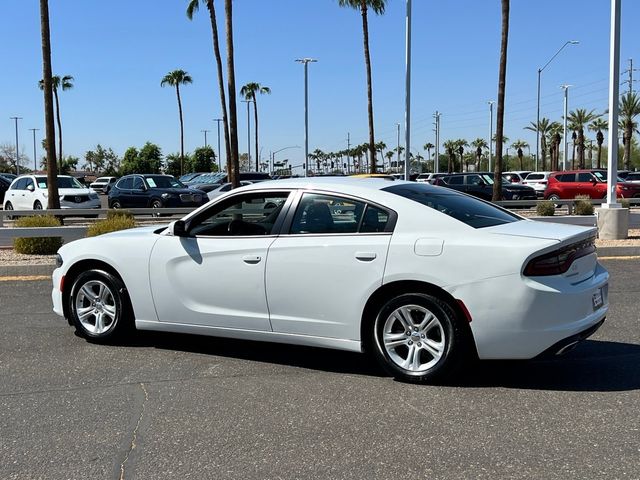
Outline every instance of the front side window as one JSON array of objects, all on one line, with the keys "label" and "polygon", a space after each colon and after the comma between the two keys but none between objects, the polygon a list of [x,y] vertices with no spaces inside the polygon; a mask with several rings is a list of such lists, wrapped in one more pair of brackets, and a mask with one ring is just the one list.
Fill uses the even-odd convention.
[{"label": "front side window", "polygon": [[131,177],[125,177],[121,179],[120,179],[116,185],[118,189],[128,190],[132,189],[133,185],[133,178]]},{"label": "front side window", "polygon": [[34,190],[35,188],[35,186],[33,180],[30,178],[26,178],[26,182],[24,188],[24,189],[28,189],[30,185]]},{"label": "front side window", "polygon": [[212,206],[193,219],[189,226],[188,233],[192,236],[262,236],[271,234],[275,223],[289,195],[289,192],[265,192],[261,193],[249,193],[242,195],[236,195]]},{"label": "front side window", "polygon": [[582,172],[578,174],[577,182],[590,182],[593,180],[593,176],[590,173],[586,172]]},{"label": "front side window", "polygon": [[14,183],[12,185],[10,189],[13,190],[22,190],[26,189],[26,184],[27,178],[20,178]]}]

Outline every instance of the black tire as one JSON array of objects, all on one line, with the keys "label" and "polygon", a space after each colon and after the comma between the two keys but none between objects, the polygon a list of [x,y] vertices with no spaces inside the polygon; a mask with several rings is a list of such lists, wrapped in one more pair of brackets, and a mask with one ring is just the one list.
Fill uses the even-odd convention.
[{"label": "black tire", "polygon": [[[377,361],[390,375],[399,380],[414,383],[429,383],[452,377],[470,351],[468,333],[454,309],[446,302],[435,296],[421,293],[411,293],[397,296],[386,302],[378,312],[370,330],[370,345],[374,346],[373,351]],[[405,331],[407,324],[397,317],[401,309],[409,313],[411,331]],[[400,366],[404,356],[417,360],[417,364],[409,360],[408,368]],[[398,344],[390,347],[385,346],[385,337],[388,344]],[[420,329],[421,323],[425,325],[425,329]],[[430,352],[440,352],[438,356]],[[410,352],[417,352],[413,356]]]},{"label": "black tire", "polygon": [[[99,343],[110,343],[123,337],[125,333],[133,329],[133,315],[126,287],[120,279],[110,273],[97,269],[93,269],[81,273],[73,282],[68,301],[68,308],[70,319],[79,335],[92,342]],[[92,298],[87,292],[96,295]],[[78,311],[86,308],[90,310]],[[103,291],[102,297],[98,295]]]},{"label": "black tire", "polygon": [[[163,204],[161,200],[157,199],[153,199],[150,204],[150,208],[156,209],[160,209],[163,208]],[[158,217],[162,216],[162,214],[158,212],[154,212],[151,216]]]},{"label": "black tire", "polygon": [[548,200],[553,201],[561,200],[560,199],[560,197],[556,194],[551,194],[553,195],[549,195]]},{"label": "black tire", "polygon": [[[6,211],[12,211],[14,210],[12,205],[11,202],[6,202],[4,209]],[[6,215],[6,217],[8,220],[12,220],[14,217],[11,215]]]},{"label": "black tire", "polygon": [[110,206],[110,208],[114,209],[118,209],[122,208],[122,206],[119,200],[112,200]]},{"label": "black tire", "polygon": [[43,208],[43,207],[40,201],[36,200],[34,203],[33,209],[36,210],[42,210]]}]

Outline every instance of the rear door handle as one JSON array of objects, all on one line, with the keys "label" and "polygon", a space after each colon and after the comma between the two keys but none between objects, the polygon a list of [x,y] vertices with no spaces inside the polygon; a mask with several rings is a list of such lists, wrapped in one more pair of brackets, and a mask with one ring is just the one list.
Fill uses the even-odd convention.
[{"label": "rear door handle", "polygon": [[376,253],[372,252],[356,252],[355,256],[357,260],[366,261],[371,261],[373,260],[377,257]]},{"label": "rear door handle", "polygon": [[244,262],[248,264],[256,264],[260,262],[261,261],[261,257],[259,256],[244,256],[243,259]]}]

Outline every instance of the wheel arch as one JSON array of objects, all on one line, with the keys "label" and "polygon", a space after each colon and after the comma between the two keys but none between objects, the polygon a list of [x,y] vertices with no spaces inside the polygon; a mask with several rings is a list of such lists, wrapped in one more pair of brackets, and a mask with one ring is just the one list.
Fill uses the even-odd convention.
[{"label": "wheel arch", "polygon": [[477,359],[477,351],[473,334],[468,321],[468,313],[464,311],[460,304],[449,292],[434,284],[422,281],[410,280],[402,280],[388,283],[383,285],[371,294],[364,307],[361,319],[360,335],[363,351],[368,352],[371,347],[369,340],[368,330],[375,320],[376,313],[386,302],[397,295],[409,293],[421,293],[434,296],[444,301],[453,309],[468,338],[473,351],[471,352]]}]

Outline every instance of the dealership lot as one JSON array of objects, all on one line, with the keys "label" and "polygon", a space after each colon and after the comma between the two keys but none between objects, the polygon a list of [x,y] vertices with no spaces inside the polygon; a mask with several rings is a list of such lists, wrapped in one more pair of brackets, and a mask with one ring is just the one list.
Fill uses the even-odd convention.
[{"label": "dealership lot", "polygon": [[389,478],[393,476],[443,478],[640,478],[640,368],[640,314],[637,308],[639,259],[620,258],[602,261],[611,272],[610,315],[599,333],[560,360],[529,362],[483,362],[453,384],[442,386],[413,386],[392,381],[360,355],[326,350],[178,335],[141,334],[127,346],[94,346],[75,336],[71,328],[51,312],[50,281],[0,281],[0,447],[0,478],[120,478],[165,478]]}]

